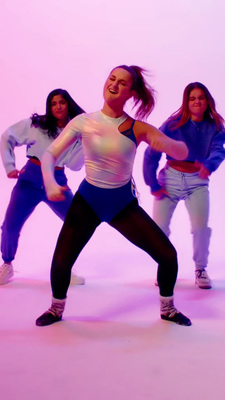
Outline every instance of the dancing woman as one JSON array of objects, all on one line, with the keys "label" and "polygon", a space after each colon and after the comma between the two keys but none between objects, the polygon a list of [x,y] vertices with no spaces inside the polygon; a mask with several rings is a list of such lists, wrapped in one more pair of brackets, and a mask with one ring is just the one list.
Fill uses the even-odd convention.
[{"label": "dancing woman", "polygon": [[[41,158],[45,150],[55,139],[70,120],[76,116],[84,112],[75,102],[66,90],[60,89],[56,89],[49,93],[46,103],[46,113],[43,115],[34,114],[29,118],[21,121],[8,128],[1,136],[1,153],[3,164],[5,168],[7,176],[11,179],[17,179],[17,182],[13,189],[2,227],[1,248],[3,263],[0,269],[0,285],[8,283],[14,274],[12,262],[16,255],[20,233],[24,224],[39,203],[43,201],[52,209],[54,213],[64,221],[68,210],[73,198],[73,194],[67,185],[67,180],[64,169],[65,166],[73,170],[80,170],[84,163],[82,147],[80,139],[75,140],[72,146],[62,156],[55,165],[54,174],[56,181],[61,185],[65,187],[63,202],[57,203],[48,199],[45,192],[41,170]],[[21,171],[16,168],[14,147],[26,145],[28,161]],[[72,279],[74,284],[83,284],[85,280],[81,277],[73,275]]]},{"label": "dancing woman", "polygon": [[[187,157],[188,152],[185,144],[168,138],[153,126],[141,121],[149,115],[154,106],[154,91],[145,81],[142,67],[121,65],[112,70],[104,86],[104,102],[102,110],[91,114],[84,114],[73,119],[47,150],[42,159],[42,168],[47,195],[49,199],[55,201],[63,199],[63,188],[54,180],[54,166],[61,154],[80,137],[82,141],[85,161],[86,176],[75,195],[58,239],[51,267],[52,304],[50,308],[36,320],[36,325],[41,326],[48,325],[61,320],[65,305],[72,266],[81,251],[93,234],[96,228],[104,221],[118,231],[131,242],[145,251],[158,263],[158,278],[159,282],[161,318],[182,325],[191,325],[191,321],[175,308],[173,301],[173,291],[177,274],[177,256],[174,248],[167,237],[148,215],[139,205],[136,197],[132,173],[137,146],[143,141],[149,144],[158,151],[163,151],[178,159],[183,159]],[[124,112],[124,106],[130,98],[134,98],[134,104],[138,107],[136,115],[140,120],[135,120]]]}]

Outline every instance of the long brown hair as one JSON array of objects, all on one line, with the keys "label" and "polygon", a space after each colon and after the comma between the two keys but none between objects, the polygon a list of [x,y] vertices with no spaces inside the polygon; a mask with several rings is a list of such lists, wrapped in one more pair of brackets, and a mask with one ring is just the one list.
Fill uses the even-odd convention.
[{"label": "long brown hair", "polygon": [[79,106],[65,89],[58,88],[60,89],[55,89],[48,94],[46,102],[46,114],[42,115],[36,113],[31,116],[32,123],[31,124],[32,126],[39,127],[45,131],[46,131],[49,137],[56,138],[59,133],[57,129],[57,119],[52,115],[51,106],[51,102],[54,96],[61,95],[68,104],[68,120],[73,118],[78,115],[85,111]]},{"label": "long brown hair", "polygon": [[131,74],[132,78],[132,84],[131,88],[135,93],[133,97],[134,103],[133,108],[140,104],[134,116],[142,120],[148,117],[152,111],[155,105],[155,90],[145,81],[144,74],[148,72],[140,67],[133,65],[129,66],[125,65],[121,65],[114,68],[121,68],[127,71]]},{"label": "long brown hair", "polygon": [[224,119],[216,110],[215,100],[214,99],[209,91],[206,86],[199,82],[194,82],[187,85],[184,90],[183,95],[183,101],[181,107],[169,117],[167,121],[171,123],[171,129],[174,130],[184,125],[188,121],[190,117],[190,113],[188,105],[191,91],[197,87],[203,91],[207,101],[207,108],[204,114],[204,119],[212,123],[215,123],[217,130],[221,130],[224,126]]}]

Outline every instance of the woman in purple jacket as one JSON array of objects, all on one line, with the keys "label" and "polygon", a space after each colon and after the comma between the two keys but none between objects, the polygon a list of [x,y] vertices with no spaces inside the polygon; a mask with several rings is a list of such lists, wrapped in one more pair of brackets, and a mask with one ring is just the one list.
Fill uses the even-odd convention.
[{"label": "woman in purple jacket", "polygon": [[180,200],[184,200],[189,215],[193,237],[193,258],[195,265],[195,284],[202,289],[209,289],[213,286],[206,270],[208,259],[211,230],[208,226],[209,212],[209,192],[208,187],[210,174],[218,168],[225,156],[225,151],[223,146],[225,138],[224,133],[224,119],[216,112],[215,102],[209,91],[202,83],[195,82],[188,84],[183,93],[183,102],[180,108],[161,126],[160,130],[170,138],[184,141],[189,149],[188,157],[183,161],[177,161],[167,154],[167,163],[157,176],[157,171],[162,153],[148,147],[145,152],[143,169],[145,182],[149,186],[154,197],[153,218],[166,235],[170,235],[170,221],[177,205]]}]

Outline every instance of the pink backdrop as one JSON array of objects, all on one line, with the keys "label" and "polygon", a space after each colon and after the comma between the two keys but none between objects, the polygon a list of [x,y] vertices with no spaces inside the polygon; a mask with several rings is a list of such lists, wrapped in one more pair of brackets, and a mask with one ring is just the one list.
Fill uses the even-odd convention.
[{"label": "pink backdrop", "polygon": [[[174,111],[180,106],[183,89],[189,82],[199,80],[207,86],[216,100],[218,111],[225,117],[225,101],[223,88],[225,63],[222,51],[224,40],[224,2],[216,0],[190,0],[185,2],[178,0],[140,0],[136,2],[116,0],[109,2],[101,0],[66,0],[62,1],[42,0],[25,0],[9,2],[5,0],[1,6],[1,42],[0,63],[1,67],[0,126],[1,132],[16,121],[29,117],[32,112],[44,113],[46,95],[53,89],[59,87],[67,89],[77,102],[87,111],[95,111],[102,106],[102,88],[108,72],[115,66],[122,63],[139,65],[151,71],[150,82],[158,93],[156,107],[148,122],[158,126]],[[82,275],[103,277],[112,280],[125,280],[155,276],[156,266],[144,253],[134,248],[122,237],[104,223],[99,229],[78,260],[77,269]],[[26,224],[22,232],[19,248],[14,266],[24,276],[43,276],[48,277],[51,259],[61,222],[45,205],[40,205]],[[211,248],[209,272],[212,278],[224,277],[224,265],[225,251],[223,243],[225,216],[223,212],[225,163],[211,178],[211,206],[210,225],[213,229]],[[184,205],[180,204],[173,218],[171,239],[177,248],[180,265],[179,277],[193,277],[193,268],[190,231],[188,218]],[[145,145],[142,144],[138,150],[134,173],[134,177],[141,196],[141,204],[151,215],[152,205],[152,198],[143,180],[142,171],[142,162]],[[0,219],[2,222],[14,182],[6,177],[4,168],[0,164],[1,193],[0,206]],[[68,170],[67,174],[71,188],[75,191],[84,174],[83,170],[78,173],[72,173]],[[22,167],[25,162],[25,147],[16,150],[17,166]]]}]

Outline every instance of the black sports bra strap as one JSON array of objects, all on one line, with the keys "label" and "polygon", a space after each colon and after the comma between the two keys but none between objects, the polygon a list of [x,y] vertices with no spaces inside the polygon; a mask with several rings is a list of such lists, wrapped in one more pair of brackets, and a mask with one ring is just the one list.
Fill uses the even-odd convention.
[{"label": "black sports bra strap", "polygon": [[133,129],[134,124],[136,120],[134,119],[131,125],[131,128],[129,129]]}]

